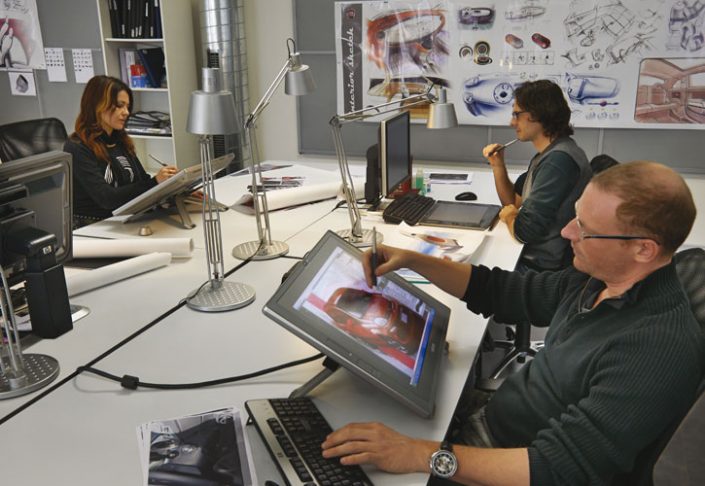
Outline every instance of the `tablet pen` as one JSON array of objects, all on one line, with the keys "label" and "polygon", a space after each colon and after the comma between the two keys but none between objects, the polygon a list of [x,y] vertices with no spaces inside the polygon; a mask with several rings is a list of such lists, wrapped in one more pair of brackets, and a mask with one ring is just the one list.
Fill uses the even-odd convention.
[{"label": "tablet pen", "polygon": [[518,141],[520,140],[517,138],[510,141],[503,145],[501,145],[488,154],[488,157],[492,156],[501,151],[507,148]]},{"label": "tablet pen", "polygon": [[148,156],[158,163],[160,165],[164,167],[167,167],[168,165],[153,155],[152,154],[148,154]]},{"label": "tablet pen", "polygon": [[377,286],[377,280],[376,271],[378,262],[377,247],[377,242],[376,229],[377,228],[373,227],[372,234],[372,253],[371,257],[372,271],[372,282],[373,286]]}]

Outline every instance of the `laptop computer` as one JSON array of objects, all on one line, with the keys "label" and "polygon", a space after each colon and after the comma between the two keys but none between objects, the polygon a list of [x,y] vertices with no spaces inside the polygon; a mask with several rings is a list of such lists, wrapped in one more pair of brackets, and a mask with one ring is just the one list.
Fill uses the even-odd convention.
[{"label": "laptop computer", "polygon": [[416,224],[433,226],[452,227],[483,230],[492,227],[496,220],[501,209],[500,205],[450,201],[438,201],[425,196],[410,193],[391,202],[383,212],[385,222],[397,224],[403,221],[410,225]]}]

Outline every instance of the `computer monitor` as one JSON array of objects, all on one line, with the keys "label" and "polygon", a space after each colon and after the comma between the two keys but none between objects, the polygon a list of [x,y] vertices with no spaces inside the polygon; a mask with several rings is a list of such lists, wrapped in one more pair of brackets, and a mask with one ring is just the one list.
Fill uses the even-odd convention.
[{"label": "computer monitor", "polygon": [[441,366],[450,311],[446,306],[394,273],[378,278],[377,287],[371,288],[366,285],[361,260],[361,251],[333,233],[329,231],[292,271],[262,310],[266,315],[352,372],[400,401],[422,416],[427,417],[433,415],[438,376]]},{"label": "computer monitor", "polygon": [[72,329],[72,320],[63,268],[63,263],[72,256],[72,187],[71,154],[58,151],[52,151],[0,164],[0,262],[11,286],[24,280],[27,301],[33,332],[41,337],[54,338]]},{"label": "computer monitor", "polygon": [[[178,205],[184,202],[174,199],[178,196],[187,196],[201,184],[201,164],[196,164],[180,171],[173,176],[136,197],[113,211],[113,216],[128,216],[124,222],[131,220],[151,209],[173,200]],[[219,172],[229,165],[235,157],[230,153],[211,160],[213,174]],[[182,215],[184,225],[189,228],[194,226],[184,211]]]},{"label": "computer monitor", "polygon": [[52,151],[0,164],[0,262],[11,281],[19,281],[26,266],[25,258],[6,248],[8,234],[22,228],[33,227],[54,235],[57,241],[54,251],[57,263],[63,263],[72,257],[72,183],[71,154],[59,151]]},{"label": "computer monitor", "polygon": [[412,160],[410,150],[410,111],[405,111],[380,122],[379,140],[381,183],[382,197],[388,197],[405,183],[411,180],[412,172]]}]

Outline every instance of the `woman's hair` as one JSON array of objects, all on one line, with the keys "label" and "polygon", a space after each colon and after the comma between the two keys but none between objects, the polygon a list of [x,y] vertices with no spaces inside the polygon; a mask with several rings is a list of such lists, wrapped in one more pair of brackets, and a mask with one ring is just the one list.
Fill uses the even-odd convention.
[{"label": "woman's hair", "polygon": [[571,111],[560,87],[551,80],[541,80],[524,83],[516,89],[514,95],[517,103],[521,109],[527,111],[533,119],[542,125],[545,135],[552,139],[573,135],[573,130],[570,124]]},{"label": "woman's hair", "polygon": [[[129,86],[119,79],[110,76],[98,75],[90,79],[85,88],[80,103],[80,111],[75,124],[75,135],[100,159],[109,162],[109,157],[104,143],[98,140],[104,130],[101,124],[102,114],[111,112],[117,108],[118,93],[125,90],[128,94],[131,111],[133,104],[133,95]],[[125,130],[114,130],[112,135],[123,144],[131,155],[135,155],[134,145]]]}]

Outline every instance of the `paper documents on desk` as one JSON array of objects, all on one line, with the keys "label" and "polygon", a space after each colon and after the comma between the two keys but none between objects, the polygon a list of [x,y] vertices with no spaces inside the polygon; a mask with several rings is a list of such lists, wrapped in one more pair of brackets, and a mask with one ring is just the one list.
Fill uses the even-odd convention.
[{"label": "paper documents on desk", "polygon": [[143,473],[144,484],[214,484],[232,486],[247,485],[257,485],[256,474],[251,449],[245,433],[240,412],[237,408],[231,407],[198,414],[163,420],[153,421],[140,425],[137,430]]},{"label": "paper documents on desk", "polygon": [[[397,226],[397,231],[385,232],[384,244],[415,251],[429,255],[460,262],[468,261],[484,240],[486,233],[478,231],[456,231],[440,230],[436,227],[411,226],[403,222]],[[396,272],[410,282],[424,283],[428,282],[425,278],[415,272],[408,269],[401,269]]]}]

